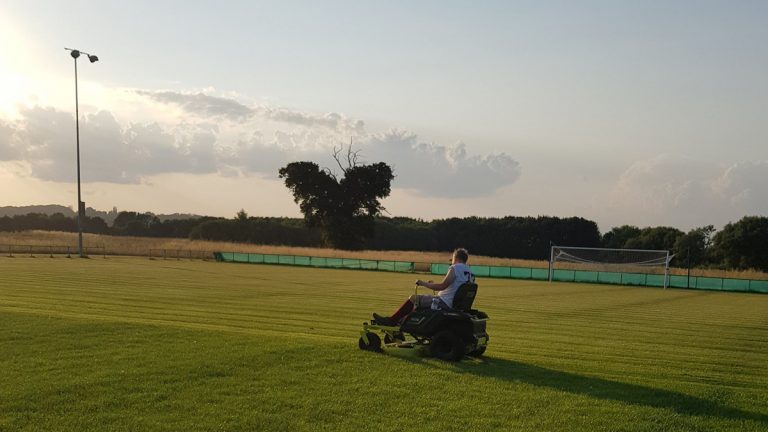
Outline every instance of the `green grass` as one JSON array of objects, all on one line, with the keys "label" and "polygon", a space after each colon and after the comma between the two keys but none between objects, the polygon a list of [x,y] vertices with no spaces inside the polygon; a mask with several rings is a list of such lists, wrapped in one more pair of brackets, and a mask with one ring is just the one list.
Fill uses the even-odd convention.
[{"label": "green grass", "polygon": [[768,295],[496,280],[481,280],[477,307],[489,313],[490,345],[485,358],[452,364],[422,357],[412,350],[391,350],[382,355],[356,349],[360,325],[373,311],[388,312],[413,291],[413,275],[337,270],[120,258],[96,259],[0,258],[0,430],[61,431],[240,430],[287,431],[488,431],[492,430],[643,431],[768,431]]}]

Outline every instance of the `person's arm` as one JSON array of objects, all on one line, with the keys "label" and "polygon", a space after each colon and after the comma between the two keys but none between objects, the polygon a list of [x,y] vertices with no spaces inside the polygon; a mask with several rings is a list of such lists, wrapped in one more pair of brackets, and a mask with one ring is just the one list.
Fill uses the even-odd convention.
[{"label": "person's arm", "polygon": [[423,286],[427,288],[431,289],[435,291],[439,291],[443,290],[447,288],[452,284],[455,279],[454,269],[451,267],[449,271],[441,283],[426,282],[421,280],[417,280],[416,283],[417,286]]}]

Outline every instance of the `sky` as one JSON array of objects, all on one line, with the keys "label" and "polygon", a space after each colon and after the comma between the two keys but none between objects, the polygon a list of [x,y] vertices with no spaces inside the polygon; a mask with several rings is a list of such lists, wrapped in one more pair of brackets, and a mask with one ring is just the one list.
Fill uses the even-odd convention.
[{"label": "sky", "polygon": [[232,216],[241,208],[256,216],[300,216],[299,209],[276,173],[290,161],[309,160],[333,169],[333,147],[352,142],[364,162],[386,161],[395,171],[392,194],[383,201],[389,215],[427,219],[472,216],[580,216],[596,221],[603,232],[620,225],[673,226],[684,230],[711,224],[718,228],[745,215],[768,215],[768,1],[429,1],[415,2],[321,1],[238,2],[162,1],[3,1],[0,10],[0,205],[59,204],[75,207],[77,201],[73,61],[65,46],[98,55],[98,63],[78,60],[83,201],[93,208]]}]

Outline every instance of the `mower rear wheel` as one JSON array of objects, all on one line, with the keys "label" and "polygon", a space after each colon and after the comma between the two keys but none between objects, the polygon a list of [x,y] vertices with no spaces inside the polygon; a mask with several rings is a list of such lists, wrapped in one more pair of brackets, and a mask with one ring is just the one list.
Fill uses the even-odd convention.
[{"label": "mower rear wheel", "polygon": [[366,343],[363,337],[359,338],[359,348],[362,350],[376,352],[381,352],[382,350],[381,345],[382,347],[381,339],[376,333],[367,332],[366,335],[369,341]]},{"label": "mower rear wheel", "polygon": [[443,330],[445,331],[438,332],[432,339],[429,345],[431,355],[442,360],[451,361],[458,361],[465,355],[465,347],[463,342],[459,336],[454,332],[449,330]]},{"label": "mower rear wheel", "polygon": [[486,346],[482,346],[475,349],[468,353],[469,356],[476,357],[481,357],[485,352],[487,347]]}]

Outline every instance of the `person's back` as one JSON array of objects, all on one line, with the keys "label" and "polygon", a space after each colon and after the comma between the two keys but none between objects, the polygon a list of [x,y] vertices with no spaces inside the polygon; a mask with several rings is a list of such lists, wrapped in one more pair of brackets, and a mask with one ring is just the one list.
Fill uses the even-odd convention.
[{"label": "person's back", "polygon": [[467,282],[474,282],[474,276],[471,271],[469,266],[461,262],[457,262],[450,267],[454,273],[454,278],[449,287],[438,292],[437,297],[443,301],[448,307],[453,308],[453,300],[458,289]]}]

